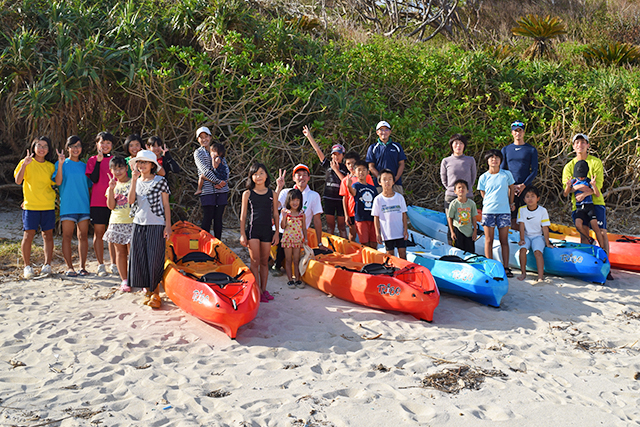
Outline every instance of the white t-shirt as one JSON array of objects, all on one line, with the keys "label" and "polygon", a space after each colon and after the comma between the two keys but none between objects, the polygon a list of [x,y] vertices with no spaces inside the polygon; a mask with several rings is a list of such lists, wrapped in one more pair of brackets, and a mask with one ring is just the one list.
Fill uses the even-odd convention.
[{"label": "white t-shirt", "polygon": [[550,226],[550,222],[547,210],[543,206],[538,206],[535,211],[530,211],[526,205],[523,206],[518,209],[517,223],[524,223],[525,227],[525,236],[530,238],[543,235],[542,228],[544,226]]},{"label": "white t-shirt", "polygon": [[[323,213],[323,210],[320,196],[316,191],[311,190],[308,185],[302,193],[303,201],[302,211],[305,215],[306,229],[310,228],[314,215]],[[281,191],[278,199],[281,209],[285,209],[285,203],[288,192],[292,189],[288,188]],[[282,212],[280,212],[280,216],[279,225],[282,220]],[[280,234],[284,230],[279,227]]]},{"label": "white t-shirt", "polygon": [[404,238],[403,217],[403,213],[407,212],[406,202],[404,198],[400,193],[396,192],[393,197],[386,197],[380,194],[373,200],[372,215],[379,218],[380,224],[380,228],[383,241],[387,241]]}]

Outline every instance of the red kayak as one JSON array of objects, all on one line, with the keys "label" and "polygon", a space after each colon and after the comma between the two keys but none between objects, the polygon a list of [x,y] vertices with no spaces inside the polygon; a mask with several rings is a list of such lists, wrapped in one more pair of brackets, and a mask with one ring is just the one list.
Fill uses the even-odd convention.
[{"label": "red kayak", "polygon": [[302,279],[311,286],[341,299],[372,308],[408,313],[420,320],[432,321],[434,311],[439,302],[440,294],[433,277],[427,268],[396,257],[387,255],[376,250],[327,233],[323,233],[322,241],[327,250],[317,249],[317,238],[314,230],[308,230],[309,247],[316,248],[314,258],[310,260]]},{"label": "red kayak", "polygon": [[164,288],[166,293],[173,302],[184,311],[206,322],[222,328],[230,338],[235,339],[239,327],[248,323],[256,317],[260,302],[259,292],[254,276],[240,258],[225,245],[209,233],[188,222],[178,222],[172,226],[172,234],[167,243],[164,276]]}]

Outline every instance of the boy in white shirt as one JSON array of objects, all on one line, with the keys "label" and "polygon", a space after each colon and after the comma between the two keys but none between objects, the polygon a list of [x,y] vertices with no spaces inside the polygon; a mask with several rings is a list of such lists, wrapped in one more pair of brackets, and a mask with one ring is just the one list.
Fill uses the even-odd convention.
[{"label": "boy in white shirt", "polygon": [[525,205],[519,208],[517,216],[517,222],[519,226],[520,238],[519,244],[521,247],[519,253],[521,269],[521,274],[516,278],[519,280],[525,280],[526,274],[527,250],[533,250],[536,261],[538,276],[537,281],[540,282],[544,280],[544,265],[543,252],[545,247],[553,247],[549,240],[549,228],[550,222],[547,210],[543,207],[538,205],[540,197],[537,188],[533,186],[529,186],[522,192]]},{"label": "boy in white shirt", "polygon": [[373,201],[372,212],[377,240],[380,245],[384,242],[387,254],[393,255],[396,247],[400,258],[406,259],[406,241],[408,238],[408,232],[407,209],[404,197],[399,193],[394,191],[393,187],[395,180],[393,172],[388,169],[384,169],[379,174],[379,182],[382,188],[382,193],[377,196]]}]

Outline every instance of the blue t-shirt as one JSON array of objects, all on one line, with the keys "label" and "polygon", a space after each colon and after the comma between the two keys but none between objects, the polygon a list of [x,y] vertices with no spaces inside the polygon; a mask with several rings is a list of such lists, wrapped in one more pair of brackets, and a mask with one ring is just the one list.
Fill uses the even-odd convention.
[{"label": "blue t-shirt", "polygon": [[[578,185],[584,185],[588,187],[588,188],[592,188],[590,181],[587,179],[583,180],[577,179],[579,178],[574,178],[572,181],[572,187],[574,187]],[[581,206],[587,204],[592,204],[593,200],[592,195],[588,195],[590,196],[586,196],[581,202],[576,199],[576,206]],[[583,193],[583,191],[577,190],[574,192],[576,196],[577,195]]]},{"label": "blue t-shirt", "polygon": [[528,186],[532,184],[538,172],[538,153],[536,148],[527,143],[521,145],[517,145],[512,143],[501,150],[503,155],[503,160],[501,164],[501,169],[511,171],[516,184],[524,184]]},{"label": "blue t-shirt", "polygon": [[375,187],[369,184],[362,184],[356,181],[352,186],[356,191],[356,195],[354,196],[355,204],[355,221],[361,222],[364,221],[373,221],[372,211],[373,201],[378,194],[378,193]]},{"label": "blue t-shirt", "polygon": [[479,178],[477,189],[485,192],[483,203],[483,214],[511,214],[509,199],[509,186],[515,183],[513,176],[510,171],[500,170],[497,174],[492,174],[487,171]]},{"label": "blue t-shirt", "polygon": [[[81,161],[75,162],[68,158],[63,162],[63,180],[59,187],[60,195],[60,216],[72,214],[90,214],[90,200],[89,189],[91,185],[91,181],[85,174],[86,168],[86,164]],[[54,176],[58,173],[58,162],[56,162]]]},{"label": "blue t-shirt", "polygon": [[[395,177],[398,171],[400,161],[405,161],[407,158],[400,144],[396,143],[389,139],[388,143],[384,144],[379,140],[368,148],[365,160],[368,163],[373,163],[377,171],[380,172],[384,169],[388,169],[392,171]],[[394,184],[402,185],[402,177]],[[373,177],[375,186],[379,186],[377,179]]]}]

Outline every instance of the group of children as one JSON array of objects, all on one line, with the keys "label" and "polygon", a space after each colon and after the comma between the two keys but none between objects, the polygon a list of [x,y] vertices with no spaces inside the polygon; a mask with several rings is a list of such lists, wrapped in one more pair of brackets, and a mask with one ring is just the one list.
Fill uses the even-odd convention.
[{"label": "group of children", "polygon": [[[58,186],[60,197],[60,221],[63,234],[62,249],[67,268],[66,277],[89,276],[86,269],[89,221],[94,225],[94,251],[99,264],[96,274],[102,277],[108,275],[104,261],[104,240],[109,244],[112,274],[120,274],[122,291],[129,292],[132,287],[146,289],[145,304],[155,308],[161,305],[158,286],[163,272],[165,239],[171,234],[171,217],[169,205],[169,187],[164,176],[168,170],[179,171],[179,167],[171,158],[159,137],[150,137],[143,151],[140,136],[132,135],[127,138],[125,148],[129,158],[111,155],[115,138],[110,132],[100,132],[95,140],[97,154],[89,158],[86,164],[81,160],[83,142],[75,135],[67,139],[64,150],[58,151],[55,165],[49,161],[52,145],[47,136],[37,137],[14,171],[15,183],[23,185],[23,238],[21,246],[24,265],[24,278],[29,279],[35,275],[31,262],[31,247],[36,231],[41,229],[44,242],[45,260],[40,275],[52,274],[53,232],[56,221],[55,209],[56,195],[53,185]],[[80,268],[77,273],[72,261],[71,241],[74,231],[77,231]]]}]

